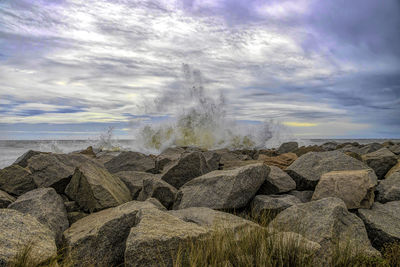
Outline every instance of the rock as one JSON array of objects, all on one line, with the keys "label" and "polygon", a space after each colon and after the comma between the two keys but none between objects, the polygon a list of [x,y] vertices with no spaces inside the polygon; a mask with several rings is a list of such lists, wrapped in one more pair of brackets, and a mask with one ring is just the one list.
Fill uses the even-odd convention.
[{"label": "rock", "polygon": [[292,152],[298,148],[298,143],[296,142],[287,142],[282,144],[281,144],[277,151],[278,154],[282,154]]},{"label": "rock", "polygon": [[279,167],[279,168],[284,170],[285,169],[289,166],[298,158],[296,154],[292,153],[287,153],[274,157],[270,157],[262,155],[259,156],[258,159],[259,160],[263,161],[266,165]]},{"label": "rock", "polygon": [[349,156],[354,158],[355,159],[360,160],[358,161],[362,161],[362,159],[361,155],[355,152],[344,152],[345,154]]},{"label": "rock", "polygon": [[369,208],[371,207],[374,201],[374,191],[377,184],[377,178],[372,169],[365,169],[367,170],[345,171],[334,171],[323,174],[316,187],[313,195],[312,200],[316,200],[328,197],[336,197],[342,199],[345,203],[348,209]]},{"label": "rock", "polygon": [[303,146],[293,151],[293,153],[294,153],[299,157],[307,153],[312,152],[322,152],[327,151],[321,147],[317,145],[312,145],[314,146],[306,146],[308,147]]},{"label": "rock", "polygon": [[330,151],[326,152],[310,152],[300,157],[287,168],[286,171],[296,182],[296,188],[299,190],[314,190],[322,174],[332,171],[355,170],[368,169],[368,166],[361,162],[339,151]]},{"label": "rock", "polygon": [[359,216],[364,222],[366,226],[369,237],[372,243],[376,248],[381,249],[387,243],[400,242],[400,201],[392,201],[385,204],[378,203],[374,203],[371,209],[359,209],[358,212]]},{"label": "rock", "polygon": [[93,163],[88,163],[76,169],[72,177],[70,182],[66,188],[65,192],[69,198],[76,201],[84,211],[92,212],[120,205],[131,200],[130,191],[122,181],[117,177],[110,174],[105,168]]},{"label": "rock", "polygon": [[259,163],[263,163],[263,161],[257,160],[247,160],[245,161],[233,161],[225,162],[225,163],[222,167],[223,170],[229,170],[234,169],[245,166]]},{"label": "rock", "polygon": [[392,201],[400,201],[400,172],[395,172],[390,176],[385,179],[380,181],[379,184],[376,189],[376,193],[377,195],[376,200],[382,203],[384,203]]},{"label": "rock", "polygon": [[199,226],[204,227],[210,230],[214,230],[221,229],[237,231],[249,227],[259,227],[258,225],[250,221],[234,215],[220,211],[216,211],[212,209],[203,207],[194,207],[185,209],[177,210],[172,210],[168,212],[170,214],[186,222],[196,223]]},{"label": "rock", "polygon": [[132,228],[126,241],[125,260],[125,266],[173,266],[173,260],[177,253],[180,246],[184,246],[187,242],[204,238],[210,232],[205,228],[189,222],[186,222],[174,216],[156,209],[148,209],[140,211],[137,217],[138,224]]},{"label": "rock", "polygon": [[243,155],[243,154],[228,150],[229,149],[217,149],[219,150],[214,150],[214,152],[220,155],[220,163],[224,165],[229,162],[236,161],[242,161],[249,160],[252,158],[247,155]]},{"label": "rock", "polygon": [[154,205],[160,210],[167,211],[166,207],[162,205],[160,201],[158,199],[154,198],[149,198],[145,201],[148,202]]},{"label": "rock", "polygon": [[337,149],[341,149],[347,146],[360,147],[362,146],[357,142],[343,142],[345,143],[338,144],[336,148]]},{"label": "rock", "polygon": [[379,180],[384,178],[386,173],[397,163],[397,158],[391,151],[386,148],[383,148],[379,150],[371,153],[366,154],[362,156],[363,161],[374,170]]},{"label": "rock", "polygon": [[75,211],[71,212],[68,212],[67,215],[70,226],[71,225],[77,221],[89,215],[90,214],[79,211]]},{"label": "rock", "polygon": [[359,148],[359,150],[358,154],[360,154],[362,155],[374,152],[384,147],[382,145],[378,143],[372,143],[363,146]]},{"label": "rock", "polygon": [[311,201],[314,191],[309,190],[301,191],[294,190],[288,193],[288,194],[292,195],[298,198],[302,203],[306,203]]},{"label": "rock", "polygon": [[181,147],[171,147],[166,149],[156,157],[156,166],[157,172],[162,172],[165,166],[171,163],[178,161],[181,156],[185,151],[185,149]]},{"label": "rock", "polygon": [[294,205],[281,212],[270,224],[271,227],[285,231],[299,233],[309,240],[319,243],[325,256],[329,256],[335,248],[337,241],[340,246],[345,245],[350,240],[354,246],[366,253],[376,255],[380,253],[373,249],[368,238],[367,233],[362,220],[348,211],[345,204],[341,199],[335,198],[325,198],[320,200]]},{"label": "rock", "polygon": [[13,209],[23,213],[28,214],[36,218],[39,222],[48,227],[54,234],[57,246],[61,244],[62,237],[62,233],[69,227],[69,224],[67,216],[67,212],[62,199],[56,192],[53,188],[40,188],[28,192],[22,195],[14,202],[8,206],[9,209]]},{"label": "rock", "polygon": [[385,178],[387,178],[393,174],[397,172],[400,172],[400,159],[395,166],[394,166],[386,173]]},{"label": "rock", "polygon": [[0,209],[5,208],[7,208],[7,206],[16,200],[14,197],[5,192],[1,190],[0,191]]},{"label": "rock", "polygon": [[109,161],[103,164],[110,173],[116,173],[122,171],[132,171],[151,172],[155,172],[155,158],[147,155],[137,152],[126,151],[128,152],[123,152]]},{"label": "rock", "polygon": [[75,212],[80,211],[80,209],[78,203],[75,201],[64,201],[64,205],[66,209],[67,212]]},{"label": "rock", "polygon": [[205,158],[201,152],[194,151],[196,152],[185,153],[173,164],[166,169],[161,176],[161,179],[178,189],[186,183],[196,177],[203,175],[209,171]]},{"label": "rock", "polygon": [[45,188],[50,187],[54,188],[59,194],[63,193],[73,174],[76,167],[85,165],[90,164],[93,162],[90,158],[84,155],[80,154],[62,154],[42,153],[32,157],[28,161],[28,167],[31,173],[31,176],[35,183],[37,187]]},{"label": "rock", "polygon": [[383,143],[382,144],[383,147],[387,147],[387,148],[391,146],[395,145],[395,143],[391,141],[386,141]]},{"label": "rock", "polygon": [[28,166],[28,160],[32,157],[39,154],[44,153],[44,152],[35,151],[31,150],[28,151],[18,158],[17,159],[14,163],[15,164],[20,166],[24,168]]},{"label": "rock", "polygon": [[36,188],[36,185],[30,175],[31,173],[26,169],[18,165],[12,165],[1,170],[0,171],[0,189],[1,189],[10,194],[16,196],[22,195],[23,193],[27,192]]},{"label": "rock", "polygon": [[257,159],[261,156],[260,155],[268,156],[269,157],[273,157],[278,156],[278,155],[275,149],[260,149],[259,151],[258,149],[258,154],[256,159]]},{"label": "rock", "polygon": [[[130,230],[136,223],[136,216],[140,209],[157,209],[154,205],[148,202],[131,201],[115,208],[111,208],[94,213],[79,220],[72,224],[64,233],[65,245],[67,254],[76,259],[76,266],[87,266],[90,264],[96,266],[116,266],[123,263],[123,257],[125,249],[125,242]],[[153,223],[159,223],[157,221]]]},{"label": "rock", "polygon": [[203,154],[205,158],[209,171],[211,171],[218,170],[220,166],[221,155],[217,153],[214,151],[204,151]]},{"label": "rock", "polygon": [[90,157],[95,158],[96,156],[95,151],[94,153],[93,148],[94,147],[90,146],[88,147],[84,150],[77,152],[80,154],[86,155]]},{"label": "rock", "polygon": [[322,146],[321,144],[321,148],[325,151],[331,151],[336,150],[336,149],[338,145],[338,143],[334,142],[328,142],[324,143]]},{"label": "rock", "polygon": [[0,209],[0,266],[7,266],[24,247],[31,244],[32,246],[30,255],[34,261],[38,263],[46,260],[56,255],[57,249],[53,234],[48,227],[45,226],[38,222],[35,218],[28,214],[24,214],[18,211],[9,209]]},{"label": "rock", "polygon": [[252,211],[256,214],[260,214],[260,215],[264,214],[268,216],[274,217],[282,211],[289,207],[297,204],[302,203],[298,198],[292,195],[257,195],[253,200],[251,204]]},{"label": "rock", "polygon": [[398,144],[395,144],[391,146],[388,147],[389,150],[393,153],[397,155],[400,155],[400,143],[396,143]]},{"label": "rock", "polygon": [[97,153],[96,154],[96,161],[97,161],[102,164],[104,164],[109,161],[121,154],[121,152],[119,151],[101,151]]},{"label": "rock", "polygon": [[147,199],[152,197],[158,199],[162,205],[168,208],[172,207],[173,203],[174,203],[177,191],[173,186],[162,180],[157,176],[152,177],[148,177],[143,179],[143,188],[139,195],[138,200],[143,201]]},{"label": "rock", "polygon": [[268,166],[259,163],[231,170],[215,171],[196,178],[186,184],[178,191],[176,200],[174,204],[174,209],[180,209],[192,207],[208,207],[214,209],[235,209],[245,207],[249,201],[253,198],[256,193],[265,180],[268,175],[270,170]]},{"label": "rock", "polygon": [[124,171],[116,173],[113,175],[121,179],[125,184],[129,190],[131,194],[131,196],[133,200],[137,199],[143,187],[143,180],[146,178],[150,178],[155,176],[155,175],[151,173],[132,171]]},{"label": "rock", "polygon": [[294,180],[286,173],[279,168],[275,166],[268,166],[270,167],[270,171],[268,176],[266,180],[260,188],[257,194],[262,195],[266,195],[282,193],[288,192],[295,189],[296,188],[296,184]]}]

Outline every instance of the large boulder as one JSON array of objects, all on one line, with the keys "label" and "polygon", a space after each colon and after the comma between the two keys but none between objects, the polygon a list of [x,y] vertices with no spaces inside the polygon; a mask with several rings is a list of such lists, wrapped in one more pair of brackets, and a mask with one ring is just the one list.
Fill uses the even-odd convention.
[{"label": "large boulder", "polygon": [[364,169],[366,170],[344,171],[334,171],[323,174],[316,187],[313,195],[312,200],[316,200],[328,197],[336,197],[342,199],[345,203],[348,209],[366,208],[370,208],[374,201],[374,191],[377,184],[377,177],[372,169]]},{"label": "large boulder", "polygon": [[1,189],[10,194],[16,196],[22,195],[23,193],[27,192],[36,188],[36,185],[33,180],[30,172],[26,169],[18,165],[12,165],[0,170],[0,189]]},{"label": "large boulder", "polygon": [[279,167],[279,168],[284,170],[285,169],[293,163],[298,157],[296,154],[290,152],[290,153],[281,154],[281,155],[272,157],[264,155],[259,155],[258,159],[259,161],[263,161],[266,165],[270,166],[274,166]]},{"label": "large boulder", "polygon": [[397,164],[394,166],[386,173],[385,178],[387,178],[393,174],[396,173],[400,173],[400,160],[398,160]]},{"label": "large boulder", "polygon": [[122,171],[132,171],[151,172],[155,172],[155,158],[138,152],[127,151],[121,153],[104,164],[104,165],[110,173],[114,173]]},{"label": "large boulder", "polygon": [[124,171],[116,173],[113,175],[115,176],[122,180],[130,191],[133,200],[137,199],[143,187],[143,181],[144,179],[154,177],[155,175],[151,173],[134,171]]},{"label": "large boulder", "polygon": [[221,154],[217,153],[214,151],[204,151],[203,154],[205,158],[206,162],[208,166],[209,171],[218,170],[220,166]]},{"label": "large boulder", "polygon": [[35,151],[33,150],[29,150],[19,157],[17,159],[14,163],[15,164],[25,168],[26,167],[28,166],[28,160],[32,157],[39,154],[44,153],[44,152]]},{"label": "large boulder", "polygon": [[57,249],[54,238],[54,235],[48,227],[38,222],[37,219],[28,214],[24,214],[18,211],[10,209],[0,209],[0,266],[7,266],[16,256],[19,253],[27,246],[31,246],[30,256],[32,260],[38,263],[46,260],[56,255]]},{"label": "large boulder", "polygon": [[60,194],[64,192],[65,188],[70,181],[76,167],[78,167],[89,164],[93,162],[90,158],[84,155],[80,154],[62,154],[42,153],[31,157],[28,161],[28,167],[31,173],[31,176],[35,183],[37,187],[53,187]]},{"label": "large boulder", "polygon": [[282,154],[292,152],[298,148],[298,143],[296,142],[287,142],[282,144],[281,144],[277,151],[278,154]]},{"label": "large boulder", "polygon": [[359,209],[358,212],[359,216],[364,222],[366,226],[369,237],[373,244],[375,248],[381,249],[387,243],[400,242],[400,201],[392,201],[384,204],[378,203],[374,203],[371,209]]},{"label": "large boulder", "polygon": [[379,184],[376,189],[376,193],[377,195],[376,200],[379,202],[384,203],[392,201],[400,201],[400,172],[396,172],[391,175],[385,179],[380,181]]},{"label": "large boulder", "polygon": [[186,222],[196,223],[199,226],[204,227],[211,230],[219,230],[217,229],[231,230],[235,231],[249,227],[258,227],[258,225],[252,222],[226,212],[217,211],[209,208],[203,207],[194,207],[185,209],[177,210],[172,210],[168,212],[170,214]]},{"label": "large boulder", "polygon": [[166,149],[156,157],[156,168],[157,172],[162,172],[164,168],[165,167],[177,161],[178,161],[181,156],[185,151],[185,149],[181,147],[171,147]]},{"label": "large boulder", "polygon": [[207,163],[204,156],[201,152],[196,151],[192,152],[185,153],[176,161],[172,164],[167,167],[163,172],[161,176],[161,179],[178,189],[185,184],[196,177],[200,176],[209,172],[209,167],[208,169]]},{"label": "large boulder", "polygon": [[252,212],[257,215],[261,215],[264,214],[269,216],[274,217],[282,211],[291,206],[302,203],[298,198],[292,195],[257,195],[253,200],[251,204]]},{"label": "large boulder", "polygon": [[94,213],[79,220],[72,224],[64,233],[65,246],[67,254],[73,257],[76,266],[87,266],[91,265],[98,266],[117,266],[123,262],[125,247],[125,242],[130,230],[136,223],[136,216],[140,209],[156,209],[156,206],[149,202],[131,201],[115,208],[111,208]]},{"label": "large boulder", "polygon": [[172,186],[166,182],[160,179],[159,176],[149,177],[143,179],[143,188],[137,199],[142,201],[152,197],[158,199],[162,205],[168,208],[172,207],[176,197],[177,189]]},{"label": "large boulder", "polygon": [[185,246],[188,242],[204,238],[211,232],[205,228],[190,222],[186,222],[168,213],[155,209],[147,209],[140,211],[137,217],[138,224],[132,228],[126,241],[125,260],[125,266],[173,266],[173,260],[177,254],[179,248]]},{"label": "large boulder", "polygon": [[363,155],[362,158],[365,163],[374,170],[379,180],[384,178],[386,173],[397,163],[397,159],[396,155],[386,148],[382,148],[374,152]]},{"label": "large boulder", "polygon": [[83,210],[86,211],[92,212],[120,205],[131,200],[131,195],[129,190],[123,182],[117,177],[112,175],[102,166],[92,163],[88,163],[76,169],[72,177],[70,182],[66,188],[65,192],[69,198],[76,201]]},{"label": "large boulder", "polygon": [[325,198],[320,200],[294,205],[281,212],[269,225],[274,228],[286,231],[299,233],[310,240],[319,243],[322,248],[322,253],[321,257],[328,256],[333,252],[338,242],[339,246],[346,245],[349,241],[356,247],[368,254],[379,254],[371,245],[365,228],[362,220],[355,215],[349,212],[344,202],[338,198]]},{"label": "large boulder", "polygon": [[0,209],[3,208],[7,208],[7,206],[16,200],[14,197],[5,192],[1,190],[0,191]]},{"label": "large boulder", "polygon": [[327,152],[310,152],[300,157],[287,168],[286,171],[296,182],[297,188],[299,190],[314,190],[321,176],[325,173],[332,171],[355,170],[368,169],[368,166],[361,162],[339,151],[329,151]]},{"label": "large boulder", "polygon": [[269,167],[261,163],[258,163],[231,170],[215,171],[196,178],[186,184],[178,191],[176,200],[174,204],[174,209],[180,209],[192,207],[208,207],[214,209],[233,209],[242,208],[246,206],[248,202],[252,199],[260,187],[264,182],[270,170]]},{"label": "large boulder", "polygon": [[391,146],[388,147],[388,149],[392,152],[397,155],[400,155],[400,143],[396,143],[398,144],[395,144]]},{"label": "large boulder", "polygon": [[330,141],[331,142],[327,142],[321,145],[320,147],[325,151],[331,151],[336,150],[338,143]]},{"label": "large boulder", "polygon": [[312,145],[314,146],[303,146],[293,151],[293,153],[297,155],[299,157],[307,153],[312,152],[317,152],[332,151],[330,150],[326,150],[321,147],[317,145]]},{"label": "large boulder", "polygon": [[29,214],[36,218],[39,222],[49,227],[54,234],[56,242],[60,246],[62,238],[62,233],[69,227],[69,223],[67,215],[67,212],[62,199],[56,192],[53,188],[39,188],[26,193],[20,196],[15,202],[11,204],[8,208],[16,210],[25,214]]},{"label": "large boulder", "polygon": [[260,188],[257,194],[264,195],[283,193],[288,192],[295,189],[296,188],[296,184],[294,180],[285,172],[279,168],[275,166],[268,166],[270,167],[270,171],[268,176],[263,184]]}]

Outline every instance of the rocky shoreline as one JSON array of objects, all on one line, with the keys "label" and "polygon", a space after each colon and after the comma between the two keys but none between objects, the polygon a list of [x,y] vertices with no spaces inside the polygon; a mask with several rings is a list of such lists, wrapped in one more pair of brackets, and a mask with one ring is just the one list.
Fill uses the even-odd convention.
[{"label": "rocky shoreline", "polygon": [[269,214],[272,220],[269,225],[280,233],[295,233],[312,246],[320,258],[319,264],[324,265],[324,260],[333,250],[335,245],[349,241],[367,255],[379,256],[385,245],[400,241],[400,143],[389,142],[363,145],[356,143],[339,144],[331,142],[318,146],[298,147],[297,142],[289,142],[281,145],[278,149],[244,150],[231,151],[227,149],[205,150],[194,147],[178,147],[166,149],[159,155],[150,155],[129,151],[117,152],[96,150],[90,147],[85,150],[67,154],[62,154],[28,151],[10,166],[0,170],[0,266],[7,266],[17,255],[24,245],[32,243],[31,254],[38,261],[44,261],[53,257],[61,250],[75,259],[73,266],[118,266],[159,266],[161,261],[167,266],[173,266],[173,255],[183,243],[189,240],[204,240],[214,231],[216,226],[235,231],[263,226],[237,215],[246,214]]}]

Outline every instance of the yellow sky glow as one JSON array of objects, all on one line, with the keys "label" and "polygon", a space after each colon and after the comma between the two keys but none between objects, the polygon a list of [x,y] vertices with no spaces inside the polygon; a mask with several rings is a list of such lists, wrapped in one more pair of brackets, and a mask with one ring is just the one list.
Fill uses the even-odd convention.
[{"label": "yellow sky glow", "polygon": [[318,125],[317,123],[313,123],[301,122],[284,122],[283,124],[287,126],[294,127],[313,127]]}]

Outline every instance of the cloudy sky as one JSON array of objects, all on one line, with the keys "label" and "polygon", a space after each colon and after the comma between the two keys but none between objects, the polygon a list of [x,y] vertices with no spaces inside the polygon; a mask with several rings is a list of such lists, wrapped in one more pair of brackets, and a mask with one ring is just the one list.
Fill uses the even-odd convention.
[{"label": "cloudy sky", "polygon": [[116,0],[112,1],[56,0],[0,0],[0,139],[63,138],[86,138],[96,136],[110,126],[114,126],[118,136],[129,137],[129,129],[143,123],[158,122],[172,117],[185,106],[182,67],[186,64],[201,74],[203,84],[209,96],[217,98],[223,95],[227,116],[241,122],[256,123],[272,119],[279,121],[300,137],[375,138],[400,138],[400,2],[396,0],[292,0]]}]

